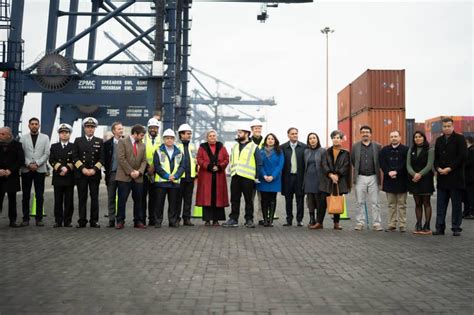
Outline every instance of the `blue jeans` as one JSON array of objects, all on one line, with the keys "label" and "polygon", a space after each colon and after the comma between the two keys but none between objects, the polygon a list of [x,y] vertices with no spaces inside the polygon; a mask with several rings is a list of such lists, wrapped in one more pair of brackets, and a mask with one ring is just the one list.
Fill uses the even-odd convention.
[{"label": "blue jeans", "polygon": [[454,232],[461,232],[462,230],[461,226],[462,220],[462,190],[458,189],[451,189],[437,188],[437,209],[436,226],[436,230],[439,231],[444,232],[446,227],[446,222],[445,222],[449,199],[451,199],[452,209],[452,226],[451,230]]},{"label": "blue jeans", "polygon": [[137,183],[132,180],[131,182],[127,182],[117,181],[118,191],[118,212],[116,218],[118,223],[124,223],[126,216],[126,205],[131,190],[132,192],[133,206],[134,224],[143,223],[142,203],[143,185],[142,183]]}]

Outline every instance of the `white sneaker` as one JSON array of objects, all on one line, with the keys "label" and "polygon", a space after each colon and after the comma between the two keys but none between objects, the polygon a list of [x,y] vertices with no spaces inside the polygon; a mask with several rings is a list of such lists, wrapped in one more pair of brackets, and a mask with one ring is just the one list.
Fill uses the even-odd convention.
[{"label": "white sneaker", "polygon": [[377,223],[373,225],[373,230],[378,231],[382,231],[384,230],[381,224],[379,223]]},{"label": "white sneaker", "polygon": [[364,229],[364,225],[360,223],[358,223],[355,227],[354,229],[357,231],[362,231]]}]

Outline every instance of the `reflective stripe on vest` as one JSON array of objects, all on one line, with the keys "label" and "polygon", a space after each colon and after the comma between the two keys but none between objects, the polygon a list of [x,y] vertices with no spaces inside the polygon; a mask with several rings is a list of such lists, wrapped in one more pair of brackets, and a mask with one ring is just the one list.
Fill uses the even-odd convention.
[{"label": "reflective stripe on vest", "polygon": [[161,145],[160,137],[157,135],[155,138],[155,143],[153,146],[151,138],[148,133],[146,136],[145,143],[146,147],[146,160],[149,165],[153,165],[153,159],[155,151],[157,151],[158,150],[160,145]]},{"label": "reflective stripe on vest", "polygon": [[249,142],[239,153],[239,143],[235,144],[232,150],[231,161],[231,176],[238,175],[248,179],[255,180],[256,176],[256,163],[254,155],[257,146],[254,142]]},{"label": "reflective stripe on vest", "polygon": [[[174,158],[174,168],[171,172],[170,165],[170,161],[168,156],[167,153],[159,150],[156,152],[159,154],[160,158],[160,163],[163,170],[167,173],[171,175],[175,175],[178,169],[183,156],[182,153],[177,154]],[[155,174],[155,181],[156,183],[163,182],[170,182],[170,180],[161,177],[157,174]],[[175,183],[179,183],[181,179],[176,179],[172,182]]]},{"label": "reflective stripe on vest", "polygon": [[[196,155],[197,153],[194,144],[190,143],[189,143],[188,147],[188,151],[190,158],[190,163],[191,173],[190,177],[195,179],[196,175]],[[184,152],[184,145],[181,143],[180,142],[177,146],[183,154],[183,159],[185,155]],[[180,178],[184,178],[186,175],[184,171],[182,177]]]}]

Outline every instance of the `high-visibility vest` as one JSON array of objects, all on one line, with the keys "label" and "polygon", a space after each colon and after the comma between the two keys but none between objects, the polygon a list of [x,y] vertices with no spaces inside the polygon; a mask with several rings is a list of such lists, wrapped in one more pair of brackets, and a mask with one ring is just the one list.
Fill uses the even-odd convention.
[{"label": "high-visibility vest", "polygon": [[[160,160],[160,164],[163,170],[167,173],[171,175],[175,175],[178,169],[180,164],[183,157],[183,156],[182,152],[174,156],[174,167],[172,171],[170,165],[170,160],[168,156],[167,152],[158,149],[155,153],[159,155]],[[164,182],[170,182],[170,180],[161,177],[157,174],[155,174],[155,183]],[[173,183],[179,183],[180,179],[178,178],[173,181]]]},{"label": "high-visibility vest", "polygon": [[152,141],[152,140],[148,133],[147,133],[145,137],[146,158],[148,165],[153,165],[153,159],[155,151],[157,151],[159,148],[161,144],[161,141],[159,136],[158,134],[155,138],[155,143],[153,146]]},{"label": "high-visibility vest", "polygon": [[[195,178],[196,176],[196,155],[197,153],[194,144],[190,143],[188,145],[188,151],[190,159],[190,164],[191,172],[190,176],[191,178]],[[177,145],[180,150],[183,154],[183,158],[185,156],[184,147],[185,146],[181,143],[178,143]],[[184,178],[186,175],[184,171],[182,177],[180,178]]]},{"label": "high-visibility vest", "polygon": [[254,154],[257,148],[256,144],[250,141],[239,153],[239,143],[235,144],[232,150],[231,159],[231,176],[238,175],[252,180],[256,180],[256,163]]}]

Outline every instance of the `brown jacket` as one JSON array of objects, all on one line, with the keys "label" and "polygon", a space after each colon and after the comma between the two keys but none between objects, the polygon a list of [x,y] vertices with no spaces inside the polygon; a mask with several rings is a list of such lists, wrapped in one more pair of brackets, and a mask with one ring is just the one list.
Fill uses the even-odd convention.
[{"label": "brown jacket", "polygon": [[137,143],[137,156],[134,155],[133,150],[133,145],[131,140],[129,136],[120,140],[117,145],[116,156],[118,164],[117,165],[117,171],[115,179],[117,181],[130,182],[133,178],[129,175],[133,170],[137,170],[140,172],[140,176],[133,180],[138,183],[143,183],[143,174],[145,170],[146,164],[145,148],[145,144],[141,142]]}]

